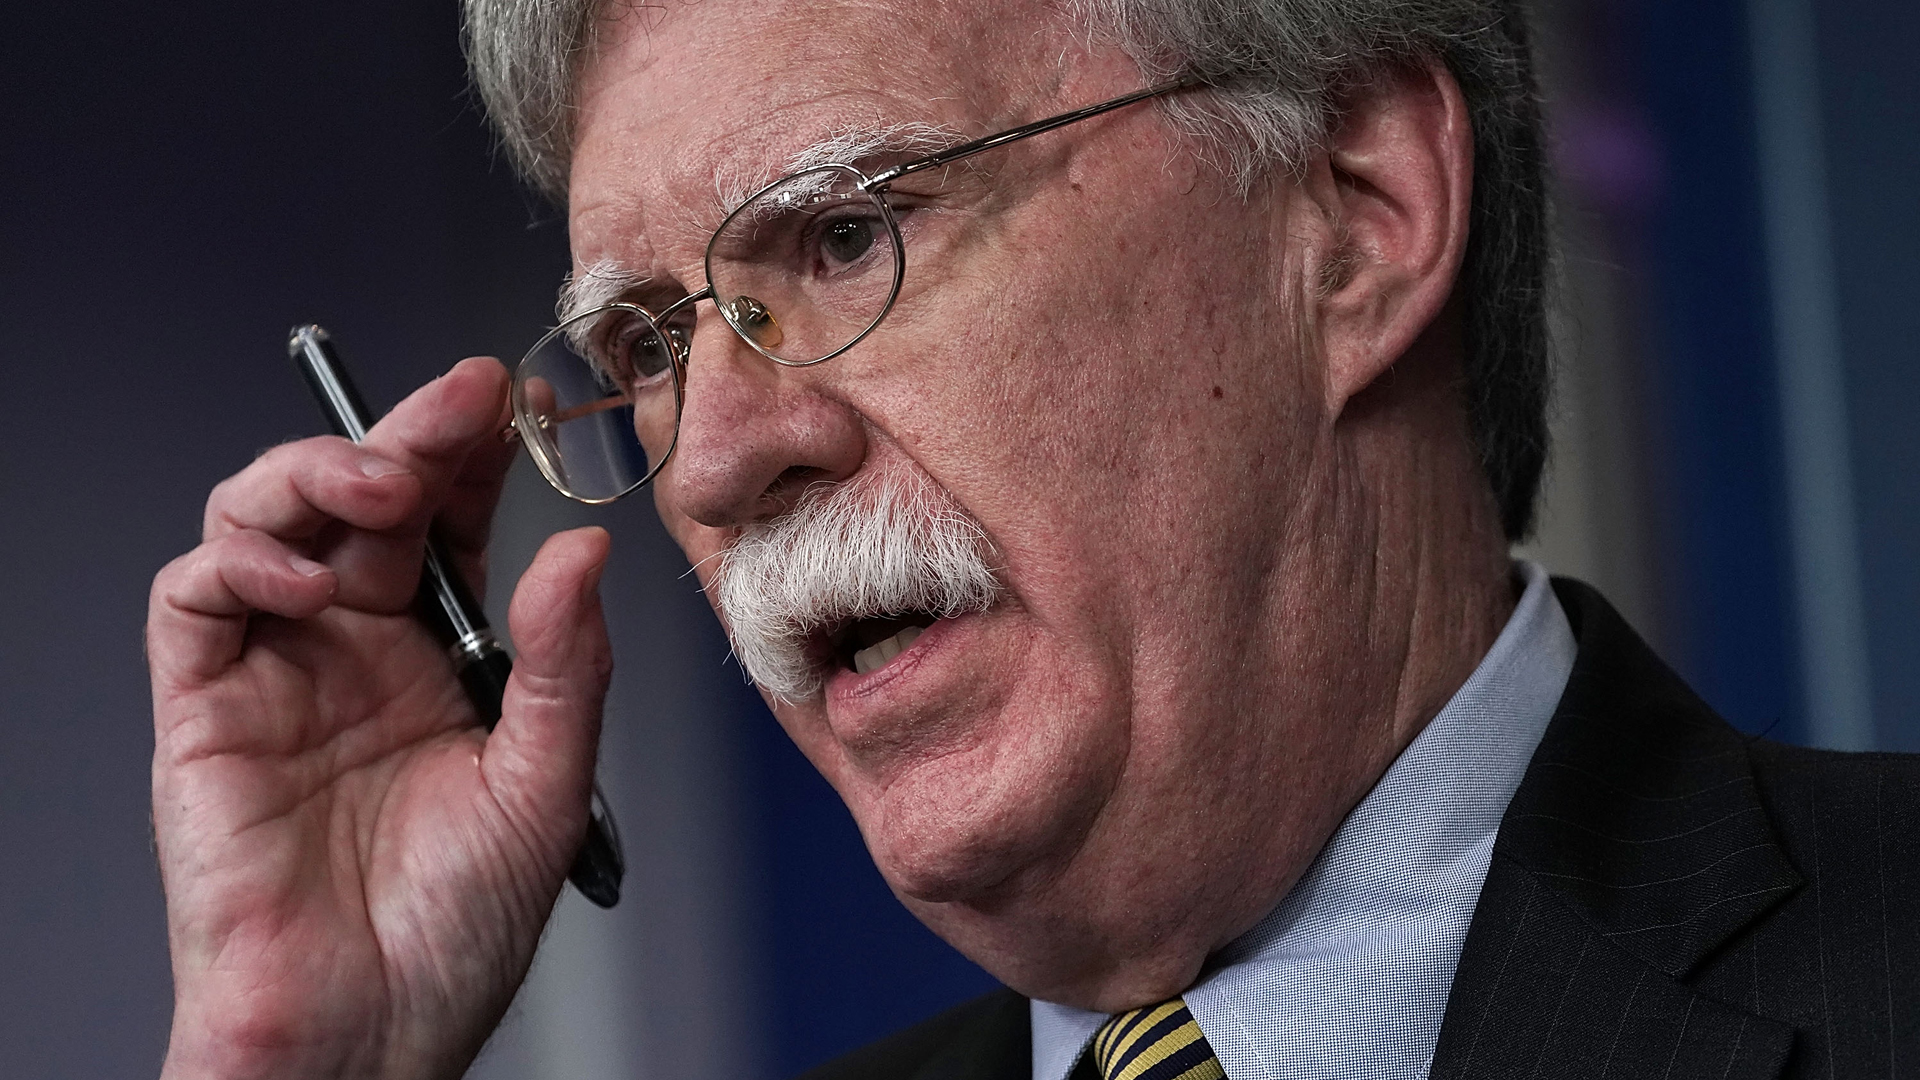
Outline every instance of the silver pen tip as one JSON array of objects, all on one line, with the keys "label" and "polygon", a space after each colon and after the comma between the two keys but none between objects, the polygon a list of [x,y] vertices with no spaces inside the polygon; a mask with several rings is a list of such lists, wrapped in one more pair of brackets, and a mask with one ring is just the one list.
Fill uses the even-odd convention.
[{"label": "silver pen tip", "polygon": [[307,342],[325,342],[330,339],[325,330],[316,324],[306,324],[294,327],[290,332],[288,342],[288,352],[290,357],[298,357],[306,347]]}]

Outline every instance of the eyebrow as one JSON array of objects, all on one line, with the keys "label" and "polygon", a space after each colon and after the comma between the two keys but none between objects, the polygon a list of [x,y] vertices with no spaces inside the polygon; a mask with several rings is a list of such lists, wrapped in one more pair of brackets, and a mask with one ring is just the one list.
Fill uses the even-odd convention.
[{"label": "eyebrow", "polygon": [[[829,164],[855,165],[882,155],[897,154],[926,155],[964,143],[965,136],[951,128],[924,122],[903,122],[879,126],[851,126],[836,128],[796,152],[780,167],[769,166],[751,171],[722,167],[714,171],[715,220],[711,229],[756,193],[785,176]],[[577,272],[569,272],[561,284],[555,312],[560,323],[618,300],[651,280],[648,275],[605,257]]]},{"label": "eyebrow", "polygon": [[570,272],[562,282],[556,307],[556,314],[560,323],[617,301],[649,280],[648,276],[611,259],[602,258],[578,273]]},{"label": "eyebrow", "polygon": [[754,170],[718,168],[714,176],[717,207],[723,214],[732,212],[752,195],[785,176],[829,164],[857,165],[884,154],[931,154],[965,142],[965,136],[951,128],[924,122],[902,122],[877,126],[847,126],[834,129],[794,154],[780,167],[770,166]]}]

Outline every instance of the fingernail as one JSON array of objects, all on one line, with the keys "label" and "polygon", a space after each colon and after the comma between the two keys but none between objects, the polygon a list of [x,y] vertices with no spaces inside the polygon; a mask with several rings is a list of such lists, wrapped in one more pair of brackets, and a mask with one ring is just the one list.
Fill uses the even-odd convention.
[{"label": "fingernail", "polygon": [[288,558],[288,565],[298,573],[309,578],[320,576],[329,572],[329,568],[325,564],[296,555]]},{"label": "fingernail", "polygon": [[359,464],[360,469],[367,478],[376,480],[405,473],[408,471],[405,467],[378,456],[369,455],[362,458]]},{"label": "fingernail", "polygon": [[610,536],[606,530],[598,526],[592,526],[591,529],[608,537],[608,547],[602,553],[597,565],[586,576],[585,587],[587,592],[591,593],[597,590],[610,561],[611,551]]}]

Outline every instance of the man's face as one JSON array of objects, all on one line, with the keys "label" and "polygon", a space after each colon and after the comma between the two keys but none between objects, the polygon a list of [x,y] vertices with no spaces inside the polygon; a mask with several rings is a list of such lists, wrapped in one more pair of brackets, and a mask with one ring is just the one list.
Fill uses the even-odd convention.
[{"label": "man's face", "polygon": [[[1296,832],[1309,853],[1325,834],[1321,769],[1274,775],[1275,760],[1320,761],[1316,659],[1333,653],[1340,611],[1318,601],[1311,509],[1328,469],[1323,377],[1303,349],[1304,269],[1289,252],[1307,214],[1286,189],[1238,198],[1150,105],[1140,105],[983,155],[943,174],[898,185],[908,280],[890,317],[853,351],[815,368],[783,369],[750,352],[703,303],[692,349],[679,448],[654,488],[660,514],[708,583],[718,554],[747,527],[784,513],[811,481],[916,475],[940,488],[991,540],[1003,597],[991,610],[939,621],[884,667],[862,674],[834,663],[819,697],[773,709],[793,739],[846,799],[893,889],[937,930],[1017,987],[1043,994],[1047,963],[1088,949],[1077,927],[1142,911],[1231,852],[1262,852]],[[776,177],[803,148],[846,131],[931,123],[969,138],[1138,89],[1139,71],[1036,6],[709,2],[627,17],[607,38],[583,82],[571,193],[571,237],[580,267],[608,260],[653,279],[633,297],[657,305],[703,286],[703,246],[726,209],[716,191]],[[1138,934],[1173,932],[1148,917]],[[1276,882],[1245,882],[1268,900]]]}]

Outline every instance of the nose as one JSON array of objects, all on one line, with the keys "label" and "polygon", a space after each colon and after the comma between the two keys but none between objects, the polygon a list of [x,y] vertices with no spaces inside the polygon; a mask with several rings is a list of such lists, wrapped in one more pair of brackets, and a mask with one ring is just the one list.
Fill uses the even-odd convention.
[{"label": "nose", "polygon": [[678,439],[672,458],[656,481],[666,507],[706,527],[724,529],[748,524],[786,512],[811,484],[844,480],[858,470],[867,453],[865,426],[856,408],[830,391],[821,368],[785,368],[751,351],[710,307],[701,312],[691,345]]}]

